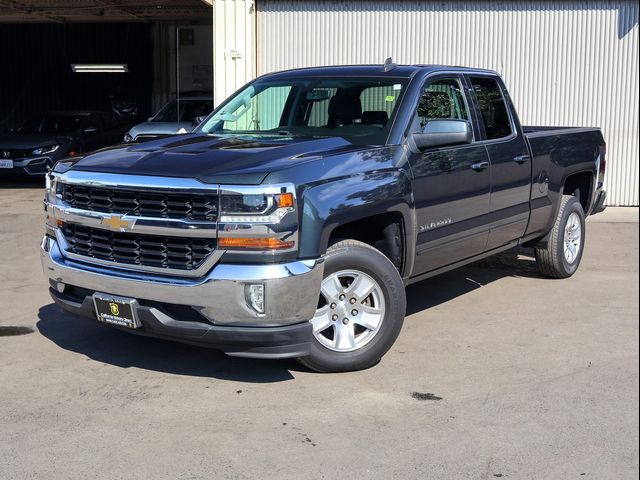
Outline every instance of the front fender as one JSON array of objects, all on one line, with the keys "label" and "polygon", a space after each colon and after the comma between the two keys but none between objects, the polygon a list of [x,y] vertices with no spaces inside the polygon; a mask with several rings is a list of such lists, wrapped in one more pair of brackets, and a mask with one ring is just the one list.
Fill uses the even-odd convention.
[{"label": "front fender", "polygon": [[[323,255],[328,247],[331,234],[337,226],[383,213],[396,212],[402,214],[406,239],[413,239],[411,232],[415,232],[415,220],[413,214],[413,200],[411,192],[411,181],[403,170],[395,169],[360,174],[334,179],[306,187],[301,196],[302,207],[300,241],[300,258],[311,258]],[[412,259],[415,246],[412,241],[410,245],[405,245],[405,260]],[[408,266],[413,262],[408,262],[404,264]]]}]

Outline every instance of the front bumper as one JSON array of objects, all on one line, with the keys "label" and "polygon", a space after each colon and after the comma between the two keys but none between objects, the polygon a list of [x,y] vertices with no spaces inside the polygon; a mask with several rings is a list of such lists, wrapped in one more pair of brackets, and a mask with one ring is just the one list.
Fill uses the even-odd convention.
[{"label": "front bumper", "polygon": [[[89,264],[64,257],[56,241],[46,236],[41,243],[41,258],[44,271],[50,280],[52,297],[57,304],[70,313],[96,319],[90,298],[94,291],[133,298],[139,301],[138,316],[144,327],[130,332],[217,348],[232,355],[280,358],[307,355],[312,337],[310,320],[315,313],[323,271],[323,259],[298,261],[272,265],[240,265],[218,264],[204,278],[192,279],[143,274]],[[259,314],[249,306],[245,297],[245,284],[260,283],[264,284],[265,314]],[[65,287],[61,294],[58,288],[61,282]]]}]

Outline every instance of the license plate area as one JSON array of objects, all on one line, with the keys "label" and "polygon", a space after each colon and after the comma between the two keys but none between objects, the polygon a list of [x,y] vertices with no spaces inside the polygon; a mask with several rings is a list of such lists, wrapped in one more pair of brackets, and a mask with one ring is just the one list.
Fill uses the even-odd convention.
[{"label": "license plate area", "polygon": [[3,168],[10,169],[14,168],[14,163],[12,159],[0,159],[0,168]]},{"label": "license plate area", "polygon": [[136,315],[136,308],[139,304],[135,299],[99,293],[94,293],[93,299],[97,317],[99,321],[122,327],[134,329],[143,327]]}]

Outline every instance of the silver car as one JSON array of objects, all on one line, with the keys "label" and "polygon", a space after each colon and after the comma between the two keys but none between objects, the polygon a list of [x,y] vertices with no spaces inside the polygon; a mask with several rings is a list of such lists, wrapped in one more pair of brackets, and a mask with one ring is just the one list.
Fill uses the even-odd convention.
[{"label": "silver car", "polygon": [[151,117],[147,121],[134,126],[125,134],[123,139],[125,143],[136,142],[140,142],[182,133],[187,133],[191,131],[197,123],[197,119],[204,117],[210,113],[213,109],[213,99],[209,96],[189,96],[173,100],[166,104],[155,116]]}]

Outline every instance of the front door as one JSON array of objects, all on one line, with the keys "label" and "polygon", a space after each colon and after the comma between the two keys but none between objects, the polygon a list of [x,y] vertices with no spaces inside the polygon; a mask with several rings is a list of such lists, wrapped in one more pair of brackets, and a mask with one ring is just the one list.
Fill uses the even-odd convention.
[{"label": "front door", "polygon": [[[414,276],[448,265],[483,252],[487,243],[491,168],[489,156],[484,145],[473,142],[471,144],[431,148],[412,154],[410,161],[413,178],[413,190],[415,197],[417,223],[416,256],[413,272]],[[459,119],[471,121],[469,105],[460,77],[454,75],[430,78],[423,89],[412,128],[416,131],[422,130],[431,119]]]}]

